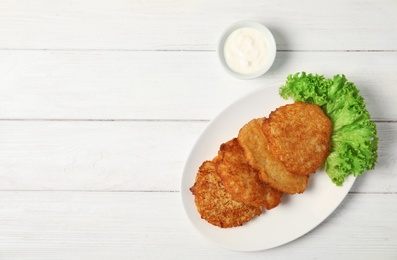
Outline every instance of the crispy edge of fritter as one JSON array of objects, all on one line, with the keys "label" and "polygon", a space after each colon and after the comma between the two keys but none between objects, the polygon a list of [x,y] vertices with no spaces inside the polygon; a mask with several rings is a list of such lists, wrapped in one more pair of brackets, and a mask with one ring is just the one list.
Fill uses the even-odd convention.
[{"label": "crispy edge of fritter", "polygon": [[287,170],[294,174],[305,175],[312,174],[323,164],[329,153],[330,147],[330,138],[332,131],[332,124],[330,120],[318,105],[301,102],[295,102],[295,103],[282,106],[270,113],[269,118],[262,125],[262,130],[269,143],[270,149],[276,159],[283,163]]},{"label": "crispy edge of fritter", "polygon": [[265,136],[262,131],[262,123],[267,118],[260,118],[256,119],[253,119],[241,128],[238,135],[238,141],[243,148],[246,159],[253,168],[259,171],[259,178],[271,187],[282,192],[289,194],[302,193],[306,188],[309,177],[294,174],[289,172],[282,163],[274,158]]},{"label": "crispy edge of fritter", "polygon": [[227,193],[216,171],[214,163],[211,161],[204,161],[199,168],[194,185],[190,189],[190,190],[194,196],[196,207],[202,219],[213,225],[223,228],[227,228],[240,226],[254,218],[254,217],[262,214],[262,208],[248,205],[235,201],[229,193]]},{"label": "crispy edge of fritter", "polygon": [[267,210],[274,208],[281,202],[282,192],[281,192],[270,187],[259,179],[258,171],[252,168],[248,163],[245,157],[243,148],[240,145],[236,137],[221,145],[215,160],[215,165],[217,173],[220,177],[223,184],[227,192],[231,194],[234,200],[253,206],[264,206]]}]

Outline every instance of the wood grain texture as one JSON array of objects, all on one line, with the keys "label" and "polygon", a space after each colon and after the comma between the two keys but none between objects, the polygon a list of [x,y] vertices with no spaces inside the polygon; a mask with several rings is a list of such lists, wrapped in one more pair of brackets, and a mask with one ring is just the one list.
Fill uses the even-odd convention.
[{"label": "wood grain texture", "polygon": [[235,252],[217,247],[196,232],[186,218],[179,200],[180,193],[146,193],[60,192],[0,192],[0,256],[9,256],[13,259],[106,259],[112,258],[123,259],[158,259],[161,250],[161,259],[173,259],[177,256],[195,259],[217,259],[221,258],[234,259],[256,259],[260,258],[285,259],[285,254],[294,255],[295,259],[348,259],[357,258],[370,259],[380,255],[385,259],[395,259],[397,255],[396,208],[397,194],[381,195],[374,194],[348,195],[332,216],[308,234],[286,245],[266,251],[250,253]]},{"label": "wood grain texture", "polygon": [[196,138],[204,125],[200,123],[170,122],[62,122],[3,122],[0,132],[1,141],[0,160],[0,190],[80,190],[137,191],[161,191],[178,190],[183,164]]},{"label": "wood grain texture", "polygon": [[231,0],[212,1],[208,0],[198,1],[153,0],[149,2],[140,0],[128,1],[121,0],[105,1],[80,1],[74,0],[60,1],[1,0],[0,5],[0,33],[2,37],[0,49],[77,49],[132,50],[215,50],[220,33],[231,23],[242,19],[256,20],[265,24],[274,32],[279,50],[397,50],[397,18],[395,14],[397,7],[396,1],[347,1],[341,0],[321,2],[306,0],[297,2],[283,0],[242,2],[238,0]]},{"label": "wood grain texture", "polygon": [[[107,121],[103,122],[49,121],[0,121],[0,190],[44,190],[117,191],[180,191],[180,180],[184,164],[190,150],[204,128],[208,122],[166,122],[162,121],[142,122],[138,121],[124,122]],[[397,193],[397,169],[395,148],[397,144],[397,123],[378,123],[378,130],[380,138],[379,159],[376,170],[370,171],[359,177],[352,190],[354,192]],[[208,159],[212,158],[215,154],[209,154]]]},{"label": "wood grain texture", "polygon": [[372,117],[379,120],[397,120],[397,75],[395,71],[397,64],[397,52],[388,53],[376,52],[278,52],[274,66],[263,77],[253,80],[237,80],[226,74],[217,59],[215,52],[124,52],[76,51],[0,51],[0,92],[0,118],[5,119],[179,119],[211,119],[222,110],[237,99],[261,87],[273,87],[277,92],[277,87],[284,83],[288,74],[304,71],[322,74],[331,77],[336,74],[345,74],[349,80],[356,84],[365,98]]}]

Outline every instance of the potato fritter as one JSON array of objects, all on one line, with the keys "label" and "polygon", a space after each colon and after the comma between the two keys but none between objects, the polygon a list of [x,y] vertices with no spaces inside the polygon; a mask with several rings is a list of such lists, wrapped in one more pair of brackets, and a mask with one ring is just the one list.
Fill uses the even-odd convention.
[{"label": "potato fritter", "polygon": [[269,119],[265,120],[262,127],[263,132],[267,139],[274,157],[284,164],[288,171],[295,174],[304,175],[312,174],[322,165],[329,153],[330,145],[330,138],[332,130],[332,124],[330,120],[324,113],[320,107],[314,104],[299,102],[286,105],[278,108],[269,115]]},{"label": "potato fritter", "polygon": [[265,119],[261,118],[252,120],[241,128],[238,135],[238,141],[243,149],[246,158],[251,167],[259,171],[259,176],[261,180],[273,188],[288,194],[302,193],[306,188],[308,181],[308,176],[297,175],[289,172],[281,162],[275,159],[269,147],[269,145],[262,131],[262,124]]},{"label": "potato fritter", "polygon": [[240,226],[257,216],[261,215],[262,211],[261,207],[250,206],[240,202],[235,201],[229,193],[225,190],[220,178],[216,172],[215,166],[212,161],[205,161],[200,167],[196,176],[196,180],[194,184],[190,189],[190,190],[194,196],[195,203],[198,211],[201,216],[201,218],[214,225],[223,228],[227,228]]},{"label": "potato fritter", "polygon": [[268,210],[277,206],[281,201],[282,192],[281,192],[270,187],[264,183],[259,179],[258,172],[251,167],[246,160],[244,155],[244,151],[238,142],[237,138],[235,138],[221,145],[218,155],[214,161],[218,175],[219,175],[224,186],[227,192],[231,194],[234,200],[253,206],[263,206]]}]

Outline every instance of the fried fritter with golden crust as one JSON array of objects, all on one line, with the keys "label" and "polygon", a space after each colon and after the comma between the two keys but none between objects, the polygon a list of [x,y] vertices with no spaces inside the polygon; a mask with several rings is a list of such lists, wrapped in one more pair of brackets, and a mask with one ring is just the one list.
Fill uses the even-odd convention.
[{"label": "fried fritter with golden crust", "polygon": [[215,166],[212,161],[205,161],[200,167],[196,176],[196,180],[194,184],[190,189],[190,190],[194,196],[195,203],[198,211],[201,216],[201,218],[214,225],[223,228],[227,228],[240,226],[257,216],[261,215],[262,211],[261,207],[250,206],[240,202],[235,201],[229,193],[225,190],[220,178],[216,172]]},{"label": "fried fritter with golden crust", "polygon": [[330,120],[318,105],[300,102],[295,103],[286,105],[278,108],[270,114],[268,119],[263,123],[262,128],[264,134],[269,143],[272,152],[275,158],[282,162],[290,173],[302,175],[312,174],[322,165],[329,153],[330,145],[330,138],[332,130],[332,124]]},{"label": "fried fritter with golden crust", "polygon": [[258,172],[251,167],[246,160],[244,155],[244,151],[238,142],[237,138],[235,138],[221,145],[218,155],[214,161],[217,172],[227,192],[230,193],[234,200],[253,206],[264,206],[267,210],[274,208],[281,202],[282,192],[281,192],[270,187],[264,183],[259,179]]},{"label": "fried fritter with golden crust", "polygon": [[238,141],[242,148],[243,148],[246,159],[253,168],[259,171],[259,176],[261,180],[273,188],[288,194],[302,193],[306,188],[309,176],[303,176],[294,174],[288,171],[280,161],[276,160],[270,150],[269,145],[262,131],[262,124],[265,118],[260,118],[258,119],[253,119],[241,128],[238,135]]}]

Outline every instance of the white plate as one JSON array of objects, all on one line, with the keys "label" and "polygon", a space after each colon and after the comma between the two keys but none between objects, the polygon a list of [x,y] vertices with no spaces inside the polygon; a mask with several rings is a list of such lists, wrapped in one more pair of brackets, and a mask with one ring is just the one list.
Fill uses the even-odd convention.
[{"label": "white plate", "polygon": [[188,217],[195,228],[209,240],[222,247],[238,251],[255,251],[267,249],[282,245],[300,237],[314,228],[330,215],[347,195],[356,178],[352,177],[347,178],[341,187],[335,186],[323,170],[319,170],[311,176],[306,190],[303,194],[289,195],[283,195],[281,204],[270,211],[266,211],[260,216],[239,227],[224,229],[211,225],[200,217],[194,202],[194,198],[189,189],[194,183],[197,171],[203,161],[210,160],[217,154],[220,144],[225,142],[237,136],[239,129],[246,123],[252,119],[267,116],[278,107],[291,102],[283,100],[278,93],[278,86],[259,89],[233,103],[211,121],[199,137],[186,162],[183,172],[181,186],[181,192],[182,202]]}]

